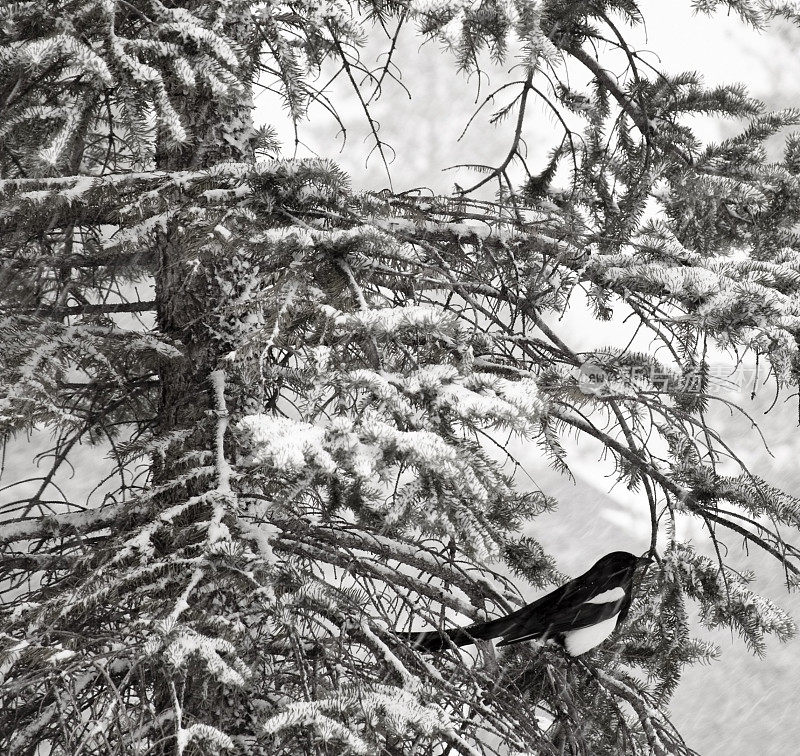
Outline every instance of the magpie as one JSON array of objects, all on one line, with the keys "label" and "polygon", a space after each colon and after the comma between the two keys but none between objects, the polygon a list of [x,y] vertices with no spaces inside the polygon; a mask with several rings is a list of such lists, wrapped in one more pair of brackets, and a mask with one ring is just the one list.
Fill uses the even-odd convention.
[{"label": "magpie", "polygon": [[651,561],[648,557],[638,557],[627,552],[616,551],[603,556],[586,572],[535,601],[508,615],[492,620],[440,631],[414,632],[407,636],[414,646],[424,651],[438,651],[452,644],[460,647],[482,640],[502,638],[498,647],[534,639],[541,641],[551,640],[562,645],[570,656],[578,656],[596,647],[612,634],[619,623],[625,619],[631,603],[633,579],[636,568]]}]

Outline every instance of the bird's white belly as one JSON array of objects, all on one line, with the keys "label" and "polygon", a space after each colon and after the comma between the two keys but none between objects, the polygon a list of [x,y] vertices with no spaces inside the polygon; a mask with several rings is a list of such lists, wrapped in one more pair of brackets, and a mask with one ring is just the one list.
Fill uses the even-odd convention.
[{"label": "bird's white belly", "polygon": [[603,621],[591,626],[575,630],[567,631],[563,633],[564,641],[564,645],[569,655],[574,656],[578,656],[594,648],[608,638],[615,629],[619,615],[619,612],[613,616]]}]

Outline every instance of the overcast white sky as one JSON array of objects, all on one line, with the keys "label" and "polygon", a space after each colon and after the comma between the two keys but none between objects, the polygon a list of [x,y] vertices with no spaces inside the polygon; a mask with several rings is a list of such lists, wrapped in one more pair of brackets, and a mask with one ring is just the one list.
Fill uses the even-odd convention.
[{"label": "overcast white sky", "polygon": [[[390,168],[395,190],[424,185],[438,192],[450,192],[454,180],[464,185],[464,172],[442,172],[442,168],[459,163],[499,157],[508,147],[509,121],[494,129],[480,116],[460,144],[457,139],[474,109],[477,79],[458,74],[451,55],[442,55],[438,42],[420,46],[420,38],[407,28],[398,47],[396,61],[413,98],[409,99],[397,85],[387,84],[383,98],[373,105],[373,115],[381,125],[381,135],[397,152]],[[689,0],[645,0],[641,5],[647,22],[646,29],[628,30],[629,39],[641,50],[650,50],[653,65],[673,73],[689,70],[701,71],[709,84],[745,82],[755,96],[767,99],[772,107],[784,107],[800,103],[795,50],[800,46],[800,32],[783,25],[761,34],[722,12],[709,17],[692,14]],[[307,147],[301,147],[298,154],[334,157],[350,174],[355,187],[381,189],[389,183],[376,153],[364,167],[373,141],[369,139],[360,107],[343,75],[331,88],[331,95],[349,132],[345,149],[339,153],[342,141],[335,123],[319,106],[310,111],[310,121],[302,126],[300,136]],[[557,132],[545,106],[537,105],[525,133],[534,164],[547,153]],[[276,117],[281,111],[278,101],[268,95],[258,95],[256,121],[277,125],[288,152],[293,148],[293,133],[285,118]],[[483,80],[481,97],[509,78],[510,64],[490,69],[491,86]],[[716,123],[696,123],[701,137],[712,140],[719,138],[721,131]],[[388,45],[383,41],[373,45],[363,58],[373,65]]]}]

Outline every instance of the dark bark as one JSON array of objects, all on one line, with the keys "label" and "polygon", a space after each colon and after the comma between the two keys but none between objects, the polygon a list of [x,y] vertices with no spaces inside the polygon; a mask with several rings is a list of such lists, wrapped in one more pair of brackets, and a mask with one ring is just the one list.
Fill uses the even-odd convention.
[{"label": "dark bark", "polygon": [[[211,418],[203,422],[204,415],[214,410],[213,390],[209,382],[209,375],[220,366],[220,359],[235,346],[216,325],[224,301],[217,278],[227,253],[221,246],[193,232],[192,219],[173,219],[166,233],[161,236],[157,250],[158,262],[155,277],[157,324],[161,333],[183,345],[184,358],[165,366],[161,372],[160,431],[165,433],[203,426],[204,430],[192,436],[182,449],[211,449]],[[191,138],[189,145],[175,149],[162,141],[157,147],[157,169],[169,172],[203,170],[222,162],[255,163],[251,111],[251,78],[255,63],[251,51],[253,33],[248,4],[236,3],[241,7],[229,10],[226,31],[239,48],[241,89],[227,98],[215,98],[204,92],[173,91],[171,97]],[[163,482],[175,473],[168,461],[156,469],[155,482]]]}]

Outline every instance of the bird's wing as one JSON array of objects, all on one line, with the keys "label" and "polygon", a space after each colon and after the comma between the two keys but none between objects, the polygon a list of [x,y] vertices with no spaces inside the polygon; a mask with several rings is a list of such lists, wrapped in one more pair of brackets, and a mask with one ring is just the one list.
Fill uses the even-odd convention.
[{"label": "bird's wing", "polygon": [[610,618],[621,610],[626,610],[630,598],[629,592],[620,587],[618,577],[609,575],[592,578],[584,574],[572,580],[535,601],[508,615],[488,621],[442,631],[426,631],[410,634],[409,638],[418,647],[429,651],[443,649],[450,642],[458,646],[468,645],[475,640],[502,638],[501,645],[537,638],[548,638],[564,632],[589,626]]},{"label": "bird's wing", "polygon": [[553,605],[557,605],[564,597],[569,590],[570,582],[541,598],[505,616],[492,620],[471,625],[461,630],[476,639],[491,639],[501,637],[512,631],[524,626],[529,627],[533,630],[539,617],[548,613]]},{"label": "bird's wing", "polygon": [[477,623],[464,627],[456,627],[447,629],[416,632],[410,633],[407,637],[415,647],[428,651],[437,651],[447,647],[451,643],[457,646],[469,645],[476,640],[485,640],[501,637],[530,621],[535,621],[538,607],[549,604],[553,596],[562,594],[568,584],[557,589],[550,594],[508,615],[493,620]]},{"label": "bird's wing", "polygon": [[551,638],[565,632],[581,629],[603,622],[619,614],[626,597],[624,595],[620,598],[609,602],[596,604],[590,603],[585,603],[559,609],[545,617],[531,617],[529,621],[521,621],[513,626],[509,627],[502,633],[503,639],[498,645],[505,645],[535,638],[542,639]]},{"label": "bird's wing", "polygon": [[586,627],[609,618],[618,613],[628,598],[628,592],[609,578],[591,581],[578,578],[536,601],[505,617],[464,629],[474,637],[485,638],[503,637],[502,645],[522,640],[551,637],[568,630]]},{"label": "bird's wing", "polygon": [[[542,617],[546,617],[557,607],[563,603],[573,603],[574,598],[580,600],[576,593],[575,581],[571,581],[541,598],[507,615],[498,618],[457,629],[459,633],[475,639],[491,639],[504,636],[508,633],[523,627],[530,633],[535,633]],[[541,625],[543,630],[546,625]],[[590,590],[587,595],[591,594]]]}]

